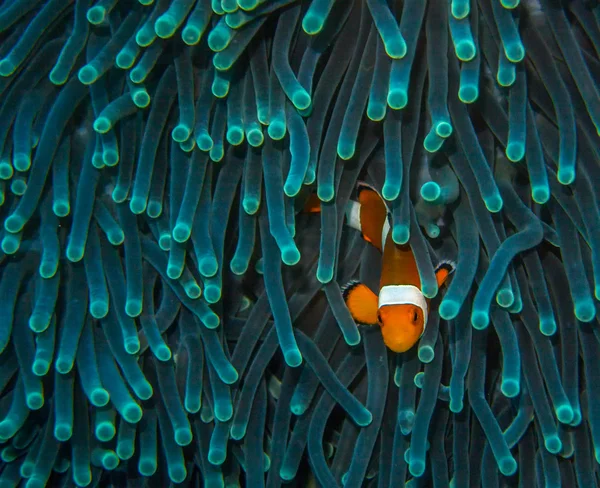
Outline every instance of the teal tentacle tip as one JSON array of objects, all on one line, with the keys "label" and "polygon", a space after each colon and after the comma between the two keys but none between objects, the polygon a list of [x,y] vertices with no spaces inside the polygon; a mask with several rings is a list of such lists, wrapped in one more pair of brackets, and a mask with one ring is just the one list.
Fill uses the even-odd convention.
[{"label": "teal tentacle tip", "polygon": [[355,152],[355,143],[351,142],[339,140],[338,142],[337,151],[339,157],[344,160],[348,160],[352,158]]},{"label": "teal tentacle tip", "polygon": [[47,262],[42,262],[40,265],[39,269],[39,273],[41,277],[47,279],[51,278],[56,274],[57,270],[57,263]]},{"label": "teal tentacle tip", "polygon": [[424,200],[431,203],[436,201],[441,195],[441,187],[435,182],[431,181],[425,183],[421,188],[420,194]]},{"label": "teal tentacle tip", "polygon": [[152,476],[156,471],[157,467],[155,463],[152,459],[140,459],[138,465],[138,470],[141,475],[148,477]]},{"label": "teal tentacle tip", "polygon": [[510,141],[507,145],[505,153],[508,159],[512,162],[517,162],[522,160],[525,154],[525,145],[521,142],[514,142]]},{"label": "teal tentacle tip", "polygon": [[422,286],[422,292],[425,297],[431,299],[435,298],[437,296],[439,289],[437,283],[435,281],[431,283],[423,283]]},{"label": "teal tentacle tip", "polygon": [[569,403],[557,406],[556,410],[556,414],[558,421],[569,426],[573,420],[574,416],[574,411]]},{"label": "teal tentacle tip", "polygon": [[16,429],[15,423],[8,419],[3,419],[5,420],[0,421],[0,441],[4,442],[8,440],[13,436]]},{"label": "teal tentacle tip", "polygon": [[175,434],[175,442],[180,446],[186,446],[190,444],[192,440],[192,433],[190,429],[186,427],[187,428],[180,428],[176,429]]},{"label": "teal tentacle tip", "polygon": [[230,434],[231,438],[237,441],[242,440],[244,437],[246,433],[246,426],[235,423],[231,426],[230,430]]},{"label": "teal tentacle tip", "polygon": [[147,206],[147,202],[146,199],[139,197],[133,196],[130,202],[130,209],[133,213],[137,215],[141,214],[145,211]]},{"label": "teal tentacle tip", "polygon": [[101,134],[104,134],[108,132],[112,127],[110,120],[105,117],[99,117],[93,122],[93,127],[95,131]]},{"label": "teal tentacle tip", "polygon": [[435,129],[436,134],[440,137],[445,138],[449,137],[452,133],[453,132],[453,128],[451,124],[450,123],[445,121],[441,121],[436,124]]},{"label": "teal tentacle tip", "polygon": [[[209,313],[211,314],[204,316],[202,320],[203,320],[204,325],[209,329],[214,329],[218,327],[220,323],[220,319],[219,316],[213,313]],[[237,371],[236,374],[237,375]],[[237,376],[236,377],[237,380]]]},{"label": "teal tentacle tip", "polygon": [[43,394],[38,392],[29,393],[26,397],[26,403],[30,410],[38,410],[43,407],[44,403],[44,399]]},{"label": "teal tentacle tip", "polygon": [[465,84],[461,84],[459,91],[459,99],[464,103],[468,104],[473,103],[477,100],[479,93],[478,87],[475,85]]},{"label": "teal tentacle tip", "polygon": [[382,189],[382,196],[388,201],[393,201],[399,196],[400,192],[400,186],[397,184],[390,183],[386,181]]},{"label": "teal tentacle tip", "polygon": [[484,202],[488,210],[493,213],[499,213],[503,206],[503,201],[498,192],[486,198],[484,198]]},{"label": "teal tentacle tip", "polygon": [[227,141],[232,145],[236,146],[241,144],[244,140],[244,133],[241,127],[236,126],[228,128],[226,135]]},{"label": "teal tentacle tip", "polygon": [[584,300],[586,301],[579,302],[575,304],[575,314],[576,318],[582,322],[591,322],[595,318],[596,314],[596,310],[594,304],[591,300]]},{"label": "teal tentacle tip", "polygon": [[168,277],[173,280],[176,280],[180,278],[183,272],[183,270],[182,266],[173,264],[167,264],[167,268],[166,272]]},{"label": "teal tentacle tip", "polygon": [[371,412],[367,409],[363,407],[360,411],[360,415],[355,419],[356,423],[361,427],[365,427],[369,425],[370,425],[373,420],[373,416]]},{"label": "teal tentacle tip", "polygon": [[294,396],[290,404],[290,410],[294,415],[299,416],[301,415],[307,410],[308,406],[304,401],[296,399]]},{"label": "teal tentacle tip", "polygon": [[182,32],[182,39],[186,45],[193,45],[197,44],[200,40],[201,34],[200,30],[195,26],[191,25],[186,25]]},{"label": "teal tentacle tip", "polygon": [[96,426],[95,435],[97,439],[103,442],[107,442],[114,438],[116,434],[116,427],[110,422],[106,421],[100,423]]},{"label": "teal tentacle tip", "polygon": [[126,299],[125,311],[128,316],[133,318],[137,317],[141,314],[142,310],[142,304],[141,300],[135,299]]},{"label": "teal tentacle tip", "polygon": [[403,245],[409,242],[410,236],[410,230],[409,226],[405,225],[396,225],[393,227],[392,236],[393,240],[396,244]]},{"label": "teal tentacle tip", "polygon": [[482,330],[486,328],[489,324],[489,315],[487,311],[473,310],[471,317],[471,322],[474,328],[478,330]]},{"label": "teal tentacle tip", "polygon": [[319,199],[323,202],[328,202],[332,201],[335,195],[335,191],[333,185],[327,183],[323,183],[325,184],[318,185],[317,191],[317,195]]},{"label": "teal tentacle tip", "polygon": [[357,346],[361,341],[361,337],[358,331],[358,329],[356,329],[352,331],[344,334],[344,339],[346,343],[347,344],[352,347]]},{"label": "teal tentacle tip", "polygon": [[582,418],[581,410],[580,409],[578,405],[577,407],[573,409],[574,413],[572,423],[571,421],[570,426],[575,427],[579,426],[581,424]]},{"label": "teal tentacle tip", "polygon": [[174,127],[171,134],[173,139],[177,142],[181,143],[187,141],[191,133],[190,128],[182,124],[178,124],[178,125]]},{"label": "teal tentacle tip", "polygon": [[134,403],[132,403],[124,407],[123,416],[126,421],[130,423],[138,423],[141,419],[143,415],[143,412],[140,406]]},{"label": "teal tentacle tip", "polygon": [[132,337],[125,340],[124,345],[125,349],[127,353],[133,355],[139,352],[141,346],[140,345],[139,339],[136,337]]},{"label": "teal tentacle tip", "polygon": [[456,317],[460,310],[460,304],[453,300],[448,298],[444,298],[441,303],[438,310],[440,317],[445,320],[450,320]]},{"label": "teal tentacle tip", "polygon": [[505,47],[505,53],[508,60],[514,63],[517,63],[523,60],[525,56],[525,50],[524,46],[520,43],[514,43]]},{"label": "teal tentacle tip", "polygon": [[496,296],[496,301],[501,307],[505,308],[509,308],[514,304],[515,298],[514,294],[511,289],[501,289]]},{"label": "teal tentacle tip", "polygon": [[286,133],[286,126],[284,122],[278,119],[276,120],[272,120],[268,127],[267,131],[269,136],[274,140],[280,140],[284,138]]},{"label": "teal tentacle tip", "polygon": [[229,385],[233,384],[239,379],[239,375],[236,369],[231,365],[230,365],[223,371],[222,375],[223,375],[221,379],[227,384]]},{"label": "teal tentacle tip", "polygon": [[177,28],[177,24],[176,20],[171,15],[167,14],[162,14],[156,21],[154,27],[156,33],[158,37],[165,39],[171,37],[175,32]]},{"label": "teal tentacle tip", "polygon": [[561,167],[560,162],[558,171],[557,178],[560,184],[565,185],[569,185],[573,183],[576,175],[574,169],[570,168]]},{"label": "teal tentacle tip", "polygon": [[409,464],[409,470],[411,474],[415,477],[419,477],[422,476],[425,470],[425,462],[421,460],[411,460]]},{"label": "teal tentacle tip", "polygon": [[508,398],[514,398],[519,394],[520,390],[520,384],[517,379],[507,378],[502,381],[501,388],[502,393]]},{"label": "teal tentacle tip", "polygon": [[461,398],[452,398],[451,397],[449,406],[452,413],[459,413],[463,410],[464,406],[463,402]]},{"label": "teal tentacle tip", "polygon": [[457,57],[462,61],[465,62],[471,61],[476,55],[476,47],[472,41],[468,40],[462,40],[456,43],[455,49]]},{"label": "teal tentacle tip", "polygon": [[406,90],[394,88],[390,88],[388,93],[387,102],[390,107],[395,110],[398,110],[406,107],[408,100],[408,96]]},{"label": "teal tentacle tip", "polygon": [[78,73],[78,77],[82,84],[87,85],[94,83],[98,78],[99,74],[96,68],[92,64],[87,64],[80,69]]},{"label": "teal tentacle tip", "polygon": [[73,368],[74,365],[72,361],[64,358],[58,357],[56,361],[55,366],[56,370],[61,374],[66,374],[70,372]]},{"label": "teal tentacle tip", "polygon": [[315,35],[319,33],[323,28],[323,18],[314,14],[308,11],[302,22],[302,27],[305,33],[311,35]]},{"label": "teal tentacle tip", "polygon": [[384,43],[385,50],[389,57],[393,59],[403,59],[407,52],[407,47],[405,42],[402,37],[395,36],[394,38]]},{"label": "teal tentacle tip", "polygon": [[66,251],[66,256],[68,260],[74,263],[78,262],[82,260],[84,256],[84,248],[80,246],[69,244]]},{"label": "teal tentacle tip", "polygon": [[532,187],[532,197],[535,202],[539,204],[544,204],[548,202],[550,198],[550,189],[545,185],[543,186],[538,186]]},{"label": "teal tentacle tip", "polygon": [[505,476],[512,476],[517,470],[517,463],[513,457],[506,457],[498,461],[498,465],[501,473]]},{"label": "teal tentacle tip", "polygon": [[367,107],[367,116],[370,120],[378,122],[384,120],[386,113],[386,106],[381,104],[373,104],[369,103]]},{"label": "teal tentacle tip", "polygon": [[332,281],[333,277],[333,270],[332,268],[319,265],[317,269],[317,280],[321,283],[326,284]]},{"label": "teal tentacle tip", "polygon": [[556,321],[552,318],[541,318],[539,325],[540,331],[546,336],[551,336],[555,334],[557,330],[557,326]]},{"label": "teal tentacle tip", "polygon": [[163,344],[162,344],[157,347],[155,354],[158,360],[165,362],[170,360],[172,356],[172,353],[169,347]]},{"label": "teal tentacle tip", "polygon": [[211,447],[208,453],[208,459],[210,463],[215,466],[220,466],[225,462],[226,458],[226,450],[223,449]]},{"label": "teal tentacle tip", "polygon": [[18,251],[20,243],[18,239],[14,239],[10,234],[5,236],[2,241],[0,246],[2,250],[5,254],[10,255],[14,254]]},{"label": "teal tentacle tip", "polygon": [[11,76],[15,71],[17,67],[8,57],[3,59],[0,62],[0,75],[6,77]]},{"label": "teal tentacle tip", "polygon": [[544,443],[546,448],[550,453],[554,454],[558,454],[562,449],[562,442],[557,434],[551,434],[544,438]]},{"label": "teal tentacle tip", "polygon": [[89,306],[90,313],[95,319],[99,319],[104,318],[108,314],[109,308],[109,304],[105,301],[99,301],[97,300],[90,303],[90,308]]},{"label": "teal tentacle tip", "polygon": [[113,167],[117,165],[119,160],[119,154],[116,150],[110,149],[105,149],[102,155],[102,159],[104,164],[109,167]]},{"label": "teal tentacle tip", "polygon": [[23,219],[17,214],[13,214],[6,219],[4,225],[5,230],[11,233],[16,233],[20,232],[23,228],[25,223]]},{"label": "teal tentacle tip", "polygon": [[248,132],[247,136],[248,142],[251,146],[256,147],[258,147],[262,145],[264,141],[264,136],[261,130],[257,129],[250,129]]},{"label": "teal tentacle tip", "polygon": [[248,11],[252,10],[258,6],[258,1],[256,0],[237,0],[237,3],[240,8],[244,10]]},{"label": "teal tentacle tip", "polygon": [[420,346],[418,350],[418,356],[421,362],[426,363],[431,363],[432,360],[433,362],[434,356],[434,350],[431,346],[427,345],[423,346]]},{"label": "teal tentacle tip", "polygon": [[282,250],[282,259],[283,263],[289,266],[295,265],[300,261],[301,257],[299,250],[295,247],[289,247]]},{"label": "teal tentacle tip", "polygon": [[159,217],[162,213],[163,208],[162,206],[162,202],[157,201],[153,200],[149,200],[146,211],[147,215],[151,218],[155,219]]},{"label": "teal tentacle tip", "polygon": [[219,404],[215,405],[215,416],[218,420],[222,422],[226,422],[230,420],[233,416],[233,409],[232,404],[228,403],[223,405]]},{"label": "teal tentacle tip", "polygon": [[31,159],[28,154],[20,153],[15,153],[13,159],[13,163],[16,170],[22,172],[26,171],[30,168],[31,164]]},{"label": "teal tentacle tip", "polygon": [[190,238],[191,234],[191,228],[187,224],[181,223],[177,223],[173,230],[173,238],[176,242],[180,243],[184,243]]},{"label": "teal tentacle tip", "polygon": [[106,16],[106,9],[101,6],[94,6],[87,10],[86,16],[89,22],[94,25],[98,25],[104,21]]},{"label": "teal tentacle tip", "polygon": [[195,283],[187,283],[184,285],[184,289],[186,293],[186,294],[189,298],[194,299],[200,298],[202,291],[199,285],[198,284],[194,282]]},{"label": "teal tentacle tip", "polygon": [[311,103],[311,96],[303,89],[296,91],[292,96],[292,102],[295,107],[299,110],[303,110],[308,109]]},{"label": "teal tentacle tip", "polygon": [[217,303],[221,297],[221,288],[212,284],[206,284],[204,291],[204,297],[207,302],[211,304]]},{"label": "teal tentacle tip", "polygon": [[302,364],[302,355],[298,349],[295,348],[285,352],[284,355],[285,363],[292,368],[296,368]]},{"label": "teal tentacle tip", "polygon": [[12,178],[14,174],[14,169],[12,165],[5,161],[1,161],[3,162],[0,162],[0,179],[4,180],[8,180]]},{"label": "teal tentacle tip", "polygon": [[207,134],[200,134],[196,139],[196,143],[201,151],[206,152],[210,151],[212,149],[213,145],[213,141],[211,137]]},{"label": "teal tentacle tip", "polygon": [[171,246],[171,235],[165,233],[160,236],[158,241],[159,245],[160,248],[164,251],[169,251]]},{"label": "teal tentacle tip", "polygon": [[520,1],[521,0],[501,0],[501,4],[504,8],[509,9],[513,9],[517,7],[519,5]]},{"label": "teal tentacle tip", "polygon": [[149,95],[145,90],[141,90],[140,89],[136,90],[133,96],[133,100],[135,105],[139,108],[145,108],[149,105],[151,100]]},{"label": "teal tentacle tip", "polygon": [[455,19],[460,20],[465,18],[469,15],[470,11],[470,7],[469,2],[464,3],[452,2],[451,11],[452,15]]},{"label": "teal tentacle tip", "polygon": [[32,371],[34,375],[39,376],[43,376],[47,374],[49,370],[50,366],[50,362],[43,360],[37,359],[33,361],[32,367]]},{"label": "teal tentacle tip", "polygon": [[204,257],[199,259],[198,267],[200,272],[202,276],[207,277],[211,277],[215,275],[218,270],[218,263],[214,257]]}]

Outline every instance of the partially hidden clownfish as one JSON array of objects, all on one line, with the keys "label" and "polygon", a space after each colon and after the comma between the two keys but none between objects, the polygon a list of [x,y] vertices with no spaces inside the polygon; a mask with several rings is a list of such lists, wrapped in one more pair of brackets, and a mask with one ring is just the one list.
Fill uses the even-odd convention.
[{"label": "partially hidden clownfish", "polygon": [[[364,239],[382,252],[382,269],[378,296],[363,283],[353,280],[342,288],[344,300],[353,318],[359,325],[379,325],[385,345],[394,352],[406,352],[414,346],[425,332],[429,312],[430,300],[423,295],[416,261],[410,246],[397,244],[392,240],[389,210],[381,195],[372,187],[365,183],[358,183],[358,201],[349,201],[346,208],[346,223],[351,227],[361,232]],[[454,270],[454,264],[449,261],[443,261],[437,266],[435,273],[438,287],[442,286]],[[320,210],[312,202],[307,209],[313,212]]]}]

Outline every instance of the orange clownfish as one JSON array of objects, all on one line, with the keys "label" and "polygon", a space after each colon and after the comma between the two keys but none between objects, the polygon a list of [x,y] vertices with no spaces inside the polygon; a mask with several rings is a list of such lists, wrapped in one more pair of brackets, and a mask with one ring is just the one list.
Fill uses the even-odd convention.
[{"label": "orange clownfish", "polygon": [[[358,183],[358,201],[350,201],[346,208],[346,223],[351,227],[360,231],[364,239],[382,252],[382,270],[378,296],[364,284],[353,280],[342,288],[345,302],[355,321],[363,325],[379,325],[385,345],[394,352],[406,352],[416,344],[426,329],[430,302],[423,294],[416,261],[409,245],[399,245],[394,242],[391,234],[390,213],[381,195],[372,187],[364,183]],[[438,287],[442,286],[454,270],[453,262],[445,261],[438,265],[436,272]],[[312,205],[310,211],[316,211]]]}]

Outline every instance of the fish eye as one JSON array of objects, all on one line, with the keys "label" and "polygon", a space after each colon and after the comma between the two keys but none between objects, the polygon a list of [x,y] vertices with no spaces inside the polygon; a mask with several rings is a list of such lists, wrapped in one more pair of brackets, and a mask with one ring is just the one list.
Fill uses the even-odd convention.
[{"label": "fish eye", "polygon": [[381,316],[379,312],[377,312],[377,319],[380,324],[382,323],[382,321]]}]

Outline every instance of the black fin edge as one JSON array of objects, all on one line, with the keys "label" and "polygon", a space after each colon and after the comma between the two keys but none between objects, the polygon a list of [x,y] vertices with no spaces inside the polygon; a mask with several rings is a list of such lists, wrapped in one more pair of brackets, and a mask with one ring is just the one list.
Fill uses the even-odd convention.
[{"label": "black fin edge", "polygon": [[345,302],[350,292],[356,287],[361,284],[363,284],[358,280],[353,279],[355,280],[351,280],[343,286],[341,288],[342,296]]},{"label": "black fin edge", "polygon": [[435,269],[435,273],[443,269],[447,270],[449,274],[451,274],[455,271],[456,267],[456,263],[450,260],[441,260],[437,265]]}]

